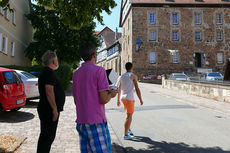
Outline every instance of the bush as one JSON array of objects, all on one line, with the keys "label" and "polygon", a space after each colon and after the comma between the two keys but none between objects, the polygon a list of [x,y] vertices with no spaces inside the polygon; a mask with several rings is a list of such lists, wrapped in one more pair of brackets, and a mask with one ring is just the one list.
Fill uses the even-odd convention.
[{"label": "bush", "polygon": [[[59,66],[58,70],[56,72],[61,81],[63,86],[65,90],[69,88],[71,83],[70,81],[72,80],[72,70],[71,66],[66,63],[61,63]],[[7,66],[2,66],[0,67],[4,67],[6,68],[20,70],[25,71],[30,73],[31,72],[40,72],[43,68],[43,66],[39,65],[29,66],[31,67],[22,66],[11,65]]]}]

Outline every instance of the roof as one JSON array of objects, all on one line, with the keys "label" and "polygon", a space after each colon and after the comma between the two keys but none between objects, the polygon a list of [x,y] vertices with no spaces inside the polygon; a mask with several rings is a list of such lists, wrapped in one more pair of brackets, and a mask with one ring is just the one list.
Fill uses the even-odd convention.
[{"label": "roof", "polygon": [[160,4],[230,4],[230,0],[132,0],[133,5],[135,3],[150,3],[155,4],[153,3]]},{"label": "roof", "polygon": [[94,31],[94,34],[97,35],[101,32],[99,31]]},{"label": "roof", "polygon": [[0,72],[10,71],[14,71],[15,70],[4,68],[0,67]]},{"label": "roof", "polygon": [[[106,45],[106,48],[112,46],[117,40],[115,39],[115,35],[116,33],[114,31],[107,27],[104,28],[104,29],[97,34],[97,36],[102,35],[104,41]],[[121,38],[122,35],[123,34],[118,32],[117,35],[117,39]]]}]

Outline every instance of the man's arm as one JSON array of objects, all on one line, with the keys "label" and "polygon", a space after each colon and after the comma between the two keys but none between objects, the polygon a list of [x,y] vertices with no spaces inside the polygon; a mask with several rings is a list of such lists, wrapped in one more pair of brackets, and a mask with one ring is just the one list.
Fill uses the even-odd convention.
[{"label": "man's arm", "polygon": [[120,102],[121,90],[121,82],[118,89],[118,97],[117,102],[117,106],[120,106]]},{"label": "man's arm", "polygon": [[57,120],[58,116],[57,106],[55,100],[54,90],[54,86],[52,85],[50,85],[46,84],[45,87],[47,98],[48,101],[52,109],[53,115],[53,116],[52,120],[55,121]]},{"label": "man's arm", "polygon": [[117,93],[117,90],[106,90],[99,92],[100,94],[99,93],[100,98],[100,102],[101,104],[105,104],[109,102],[111,98],[115,97]]},{"label": "man's arm", "polygon": [[138,86],[137,79],[137,77],[135,76],[133,76],[133,81],[137,95],[140,101],[140,104],[143,105],[143,103],[140,90]]}]

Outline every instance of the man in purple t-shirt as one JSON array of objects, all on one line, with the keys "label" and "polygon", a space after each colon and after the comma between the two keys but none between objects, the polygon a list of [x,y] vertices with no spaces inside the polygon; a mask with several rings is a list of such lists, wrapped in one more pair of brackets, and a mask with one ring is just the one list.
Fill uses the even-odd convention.
[{"label": "man in purple t-shirt", "polygon": [[79,134],[80,140],[80,148],[82,153],[86,153],[90,152],[97,153],[112,153],[111,146],[111,142],[107,122],[105,115],[105,104],[109,102],[111,98],[115,97],[118,91],[109,89],[109,84],[107,78],[105,69],[99,66],[95,65],[97,60],[96,47],[93,43],[89,42],[80,47],[80,55],[85,62],[82,65],[73,75],[73,92],[74,100],[76,105],[77,119],[76,118],[77,127],[76,127]]}]

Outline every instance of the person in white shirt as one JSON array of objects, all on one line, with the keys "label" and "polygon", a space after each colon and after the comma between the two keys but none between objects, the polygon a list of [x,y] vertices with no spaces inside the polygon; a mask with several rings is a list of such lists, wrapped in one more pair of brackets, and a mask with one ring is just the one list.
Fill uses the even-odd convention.
[{"label": "person in white shirt", "polygon": [[130,128],[132,120],[132,116],[134,112],[135,99],[134,98],[134,91],[136,90],[137,95],[140,101],[140,104],[143,105],[143,103],[140,90],[138,86],[137,80],[137,76],[136,75],[132,73],[133,69],[133,64],[129,62],[125,64],[125,67],[127,72],[122,75],[120,81],[119,87],[118,90],[118,94],[117,105],[120,106],[121,104],[120,100],[123,102],[125,111],[126,111],[127,115],[124,125],[124,138],[125,140],[132,139],[134,136]]}]

